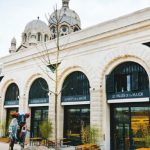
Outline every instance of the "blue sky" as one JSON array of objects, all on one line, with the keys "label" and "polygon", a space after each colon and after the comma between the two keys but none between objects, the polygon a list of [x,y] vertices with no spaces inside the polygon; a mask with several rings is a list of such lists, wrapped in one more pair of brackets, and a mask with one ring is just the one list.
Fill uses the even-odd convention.
[{"label": "blue sky", "polygon": [[[35,19],[39,16],[41,20],[45,21],[47,24],[47,21],[45,15],[51,14],[53,12],[53,8],[57,5],[58,8],[62,7],[61,6],[62,0],[0,0],[0,53],[0,57],[7,55],[9,50],[11,39],[16,36],[17,42],[17,46],[19,46],[21,41],[21,35],[24,30],[26,24],[30,21]],[[130,13],[147,7],[150,7],[150,0],[70,0],[70,8],[76,11],[80,17],[81,21],[81,27],[84,28],[89,27],[96,24]]]}]

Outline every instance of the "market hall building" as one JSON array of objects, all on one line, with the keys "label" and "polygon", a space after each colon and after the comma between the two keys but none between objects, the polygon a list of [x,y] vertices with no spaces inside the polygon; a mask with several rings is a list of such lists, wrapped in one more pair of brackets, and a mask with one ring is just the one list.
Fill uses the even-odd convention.
[{"label": "market hall building", "polygon": [[[60,52],[59,59],[60,61],[58,71],[58,89],[61,91],[58,97],[58,137],[72,137],[72,145],[76,145],[81,143],[81,126],[89,125],[97,128],[99,132],[99,136],[96,143],[104,150],[128,150],[148,147],[150,143],[146,142],[149,137],[150,127],[149,79],[150,77],[150,8],[146,8],[142,10],[81,30],[81,26],[80,19],[77,13],[69,8],[69,0],[62,0],[62,8],[58,10],[63,18],[60,23],[61,34],[60,41],[60,47],[63,48]],[[52,13],[48,25],[39,19],[31,21],[26,25],[22,35],[22,41],[19,47],[16,49],[16,39],[12,38],[11,45],[9,50],[10,54],[4,57],[0,58],[0,62],[2,64],[2,71],[0,75],[0,119],[2,123],[6,122],[6,128],[8,128],[11,112],[15,111],[24,112],[30,112],[31,116],[27,123],[30,128],[30,137],[40,137],[40,133],[39,124],[44,120],[51,119],[53,127],[53,135],[54,137],[55,119],[55,107],[54,94],[50,91],[54,91],[55,85],[53,81],[49,78],[54,76],[56,71],[51,71],[48,76],[42,68],[46,69],[47,65],[43,64],[43,53],[49,56],[52,64],[56,63],[56,53],[57,49],[55,40],[56,36],[56,27],[52,19],[55,13]]]}]

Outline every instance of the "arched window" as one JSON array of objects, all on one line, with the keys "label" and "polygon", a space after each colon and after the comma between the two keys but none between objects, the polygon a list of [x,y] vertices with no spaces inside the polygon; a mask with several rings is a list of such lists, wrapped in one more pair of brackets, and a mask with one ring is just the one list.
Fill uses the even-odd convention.
[{"label": "arched window", "polygon": [[41,103],[48,103],[48,95],[49,91],[47,82],[42,78],[40,78],[36,79],[32,84],[29,92],[29,102],[30,104]]},{"label": "arched window", "polygon": [[52,33],[55,33],[56,31],[56,30],[55,26],[52,26],[51,29]]},{"label": "arched window", "polygon": [[42,40],[42,36],[40,32],[38,32],[37,35],[37,40],[40,41]]},{"label": "arched window", "polygon": [[74,33],[75,32],[79,30],[76,26],[74,29]]},{"label": "arched window", "polygon": [[27,40],[27,36],[28,35],[24,34],[24,42],[28,41]]},{"label": "arched window", "polygon": [[5,105],[18,105],[19,103],[19,90],[18,86],[14,83],[12,83],[8,86],[5,96]]},{"label": "arched window", "polygon": [[48,35],[44,35],[44,41],[45,43],[48,39]]},{"label": "arched window", "polygon": [[68,75],[63,84],[62,91],[62,99],[63,103],[65,101],[89,101],[90,99],[90,94],[89,89],[90,87],[88,79],[85,74],[79,71],[75,71],[77,72],[74,72],[69,75]]},{"label": "arched window", "polygon": [[28,41],[31,37],[31,32],[29,32],[28,35]]},{"label": "arched window", "polygon": [[[148,76],[145,70],[142,66],[137,63],[133,62],[126,62],[119,65],[107,76],[106,81],[106,88],[108,96],[109,94],[110,93],[126,93],[126,95],[123,95],[125,96],[120,98],[131,98],[133,94],[129,94],[129,92],[142,91],[143,91],[142,97],[146,94],[149,86],[149,81]],[[116,95],[113,96],[116,97]]]}]

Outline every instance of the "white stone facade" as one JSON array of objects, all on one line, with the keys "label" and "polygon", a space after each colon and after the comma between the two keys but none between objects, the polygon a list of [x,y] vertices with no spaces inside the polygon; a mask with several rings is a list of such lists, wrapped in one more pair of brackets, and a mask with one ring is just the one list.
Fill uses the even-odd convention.
[{"label": "white stone facade", "polygon": [[[60,57],[61,63],[59,67],[59,92],[67,75],[74,71],[80,71],[84,73],[87,77],[90,83],[90,124],[98,127],[101,132],[101,136],[98,142],[103,150],[110,150],[110,115],[109,110],[110,108],[106,98],[106,85],[105,76],[111,72],[117,65],[123,62],[130,61],[136,62],[142,66],[147,72],[150,79],[150,48],[142,44],[150,41],[150,8],[146,8],[146,9],[109,21],[91,27],[65,36],[60,38],[61,46],[64,47],[60,52]],[[41,54],[44,50],[48,50],[50,58],[55,64],[56,60],[56,49],[55,39],[50,41],[46,42],[46,49],[44,44],[40,44],[35,47],[30,47],[16,53],[13,53],[0,59],[0,63],[3,63],[3,68],[2,73],[4,77],[0,83],[0,120],[6,120],[6,108],[4,106],[5,93],[8,86],[12,83],[17,83],[20,92],[19,97],[19,111],[30,112],[30,108],[28,104],[28,100],[29,90],[33,81],[39,77],[44,78],[47,82],[50,90],[54,91],[54,84],[52,80],[43,72],[41,68],[45,67],[42,63],[40,58]],[[61,96],[59,96],[58,107],[58,137],[63,137],[64,110],[64,106],[61,105]],[[51,119],[54,127],[55,122],[54,113],[54,95],[50,93],[49,100],[49,116]],[[28,120],[28,124],[30,125],[30,120]],[[52,77],[54,75],[51,73]]]}]

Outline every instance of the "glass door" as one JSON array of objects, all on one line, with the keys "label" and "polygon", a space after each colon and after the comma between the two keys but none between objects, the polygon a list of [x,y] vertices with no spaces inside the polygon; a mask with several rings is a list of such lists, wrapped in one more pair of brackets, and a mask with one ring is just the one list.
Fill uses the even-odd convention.
[{"label": "glass door", "polygon": [[38,107],[36,108],[32,108],[31,111],[31,137],[40,137],[41,136],[40,131],[40,130],[39,126],[42,121],[47,120],[48,120],[48,107]]},{"label": "glass door", "polygon": [[90,125],[90,109],[89,105],[87,106],[65,106],[64,123],[64,136],[68,138],[72,141],[71,144],[72,145],[77,145],[81,144],[81,129],[82,125],[86,126]]},{"label": "glass door", "polygon": [[112,121],[114,122],[113,127],[113,136],[112,134],[113,142],[113,149],[116,150],[129,150],[130,145],[129,136],[130,123],[129,120],[130,120],[129,117],[129,109],[128,107],[120,108],[119,107],[114,109],[114,119]]},{"label": "glass door", "polygon": [[114,150],[136,150],[144,148],[150,148],[150,110],[149,103],[145,104],[120,104],[112,105],[111,108],[111,149]]}]

